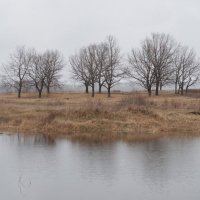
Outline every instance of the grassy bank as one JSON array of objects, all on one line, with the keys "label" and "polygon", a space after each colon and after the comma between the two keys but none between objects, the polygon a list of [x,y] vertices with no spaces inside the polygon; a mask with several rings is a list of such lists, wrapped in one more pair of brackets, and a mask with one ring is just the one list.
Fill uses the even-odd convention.
[{"label": "grassy bank", "polygon": [[157,97],[154,96],[150,98],[145,94],[141,93],[135,93],[113,94],[111,98],[107,98],[105,94],[97,94],[93,100],[89,95],[78,93],[64,93],[60,94],[52,94],[41,99],[37,99],[37,94],[26,94],[21,99],[17,99],[15,94],[0,94],[0,131],[5,132],[13,132],[29,134],[47,134],[53,136],[64,136],[72,139],[91,140],[109,140],[120,139],[130,141],[152,139],[167,136],[189,136],[200,135],[200,99],[194,95],[183,97],[168,93],[164,93]]}]

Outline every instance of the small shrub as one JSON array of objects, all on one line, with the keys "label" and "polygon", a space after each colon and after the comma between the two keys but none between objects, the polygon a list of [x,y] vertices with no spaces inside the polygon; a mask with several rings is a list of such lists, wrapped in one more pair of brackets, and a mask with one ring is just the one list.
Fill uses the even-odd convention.
[{"label": "small shrub", "polygon": [[149,102],[148,97],[145,96],[140,94],[136,94],[138,95],[130,95],[123,98],[121,100],[119,103],[119,106],[120,104],[122,108],[125,107],[134,106],[132,105],[137,106],[149,106],[150,104],[150,100]]},{"label": "small shrub", "polygon": [[102,100],[98,100],[90,101],[92,100],[88,100],[86,101],[80,105],[80,109],[78,109],[89,113],[99,113],[106,110],[106,106],[107,108],[106,104],[104,104]]},{"label": "small shrub", "polygon": [[172,108],[176,109],[180,109],[182,106],[181,102],[177,102],[176,100],[171,100],[171,104]]},{"label": "small shrub", "polygon": [[65,115],[64,111],[60,110],[52,110],[51,112],[50,110],[47,116],[44,121],[44,123],[50,123],[57,117],[61,117],[65,116]]},{"label": "small shrub", "polygon": [[0,119],[0,123],[8,123],[10,121],[8,117],[5,117],[1,116]]}]

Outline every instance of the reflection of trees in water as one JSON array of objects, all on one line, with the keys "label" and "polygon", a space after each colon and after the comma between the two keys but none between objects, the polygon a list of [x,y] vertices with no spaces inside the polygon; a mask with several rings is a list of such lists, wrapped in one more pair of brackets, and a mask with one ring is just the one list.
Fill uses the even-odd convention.
[{"label": "reflection of trees in water", "polygon": [[34,140],[34,144],[41,144],[54,145],[55,143],[55,139],[53,137],[46,135],[41,135],[43,136],[40,135],[39,137],[39,135],[35,137]]},{"label": "reflection of trees in water", "polygon": [[160,184],[162,187],[162,183],[166,183],[167,182],[170,175],[170,165],[169,167],[170,161],[169,162],[170,157],[169,156],[170,146],[167,141],[161,140],[155,140],[157,141],[148,142],[143,145],[143,152],[142,150],[143,156],[142,155],[143,161],[143,171],[145,175],[145,177],[149,178],[152,182]]},{"label": "reflection of trees in water", "polygon": [[[50,136],[46,135],[39,135],[41,134],[35,135],[27,136],[19,134],[17,136],[17,141],[18,145],[37,145],[54,146],[55,144],[56,143],[54,138]],[[16,139],[15,135],[14,137],[14,141]]]},{"label": "reflection of trees in water", "polygon": [[76,158],[77,165],[80,167],[81,173],[84,178],[90,177],[92,179],[96,180],[96,177],[101,177],[101,179],[106,180],[108,179],[109,181],[114,180],[115,177],[118,170],[117,156],[118,152],[118,144],[116,143],[105,143],[79,142],[72,142],[73,148],[73,153]]},{"label": "reflection of trees in water", "polygon": [[135,145],[128,145],[128,151],[129,157],[132,153],[132,160],[130,156],[130,160],[133,166],[135,165],[134,169],[137,173],[141,173],[141,176],[144,177],[147,182],[151,186],[157,186],[164,189],[167,184],[171,184],[171,182],[174,182],[175,177],[180,176],[183,170],[187,171],[187,163],[194,163],[194,157],[192,156],[196,154],[193,151],[193,142],[189,140],[183,140],[177,139],[172,140],[168,139],[159,139],[161,140],[156,140]]}]

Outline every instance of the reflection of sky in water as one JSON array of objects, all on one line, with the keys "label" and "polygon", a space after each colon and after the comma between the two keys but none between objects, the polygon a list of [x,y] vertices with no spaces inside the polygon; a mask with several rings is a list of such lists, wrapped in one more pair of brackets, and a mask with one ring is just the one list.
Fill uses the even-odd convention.
[{"label": "reflection of sky in water", "polygon": [[65,140],[53,140],[52,138],[41,136],[33,137],[10,136],[0,135],[0,199],[31,200],[41,200],[45,199],[52,200],[57,199],[62,200],[66,199],[75,200],[81,199],[85,200],[96,199],[102,199],[106,200],[115,199],[142,199],[146,200],[169,199],[194,200],[199,199],[200,193],[200,139],[168,140],[159,140],[151,142],[130,144],[121,142],[113,143],[99,144],[72,142]]}]

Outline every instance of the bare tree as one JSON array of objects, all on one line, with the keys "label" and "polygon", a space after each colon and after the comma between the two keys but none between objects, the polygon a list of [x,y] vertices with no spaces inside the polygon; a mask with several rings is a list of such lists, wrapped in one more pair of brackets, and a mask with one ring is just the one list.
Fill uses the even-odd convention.
[{"label": "bare tree", "polygon": [[189,87],[193,85],[198,82],[199,77],[200,69],[200,64],[197,60],[196,56],[193,50],[188,48],[189,47],[184,47],[180,46],[176,54],[174,62],[175,72],[175,93],[179,93],[180,90],[182,96],[184,93],[184,89],[186,90],[186,94],[187,92]]},{"label": "bare tree", "polygon": [[75,80],[82,82],[86,89],[86,93],[89,93],[90,78],[88,70],[86,65],[85,62],[84,57],[85,59],[84,53],[82,48],[79,53],[74,55],[69,58],[69,62],[72,70],[72,78]]},{"label": "bare tree", "polygon": [[153,33],[151,37],[152,38],[146,38],[144,42],[149,48],[148,56],[150,61],[154,68],[155,79],[156,95],[158,95],[160,85],[163,84],[169,80],[171,76],[173,63],[173,55],[175,54],[177,47],[176,43],[174,41],[171,37],[171,36],[165,34]]},{"label": "bare tree", "polygon": [[106,67],[108,54],[108,48],[106,43],[103,42],[99,44],[95,47],[97,47],[96,50],[95,63],[98,71],[97,78],[98,85],[99,89],[99,93],[101,93],[102,88],[105,82],[105,78],[104,73]]},{"label": "bare tree", "polygon": [[94,45],[89,45],[89,46],[83,49],[83,53],[84,61],[86,67],[90,78],[90,85],[92,88],[92,97],[94,97],[95,87],[95,83],[97,82],[98,78],[98,67],[96,65],[96,61],[95,63],[96,57],[96,51],[97,47],[96,44],[92,44]]},{"label": "bare tree", "polygon": [[117,40],[112,36],[108,36],[106,40],[107,50],[107,62],[103,73],[104,75],[105,82],[104,83],[104,87],[106,87],[108,92],[108,97],[112,96],[111,95],[111,88],[115,86],[123,77],[125,73],[125,72],[121,67],[121,60],[120,49],[117,43]]},{"label": "bare tree", "polygon": [[96,64],[97,64],[97,55],[96,53],[97,49],[97,45],[95,44],[91,45],[88,45],[90,46],[81,49],[78,55],[77,55],[70,57],[70,62],[72,69],[73,76],[74,78],[83,82],[86,87],[86,94],[88,91],[88,86],[91,86],[92,88],[92,97],[94,97],[95,87],[95,83],[97,82],[98,78],[98,68]]},{"label": "bare tree", "polygon": [[58,87],[60,86],[59,81],[60,75],[61,77],[60,73],[64,67],[64,59],[60,52],[56,50],[54,51],[47,50],[43,55],[43,63],[45,68],[44,73],[45,71],[45,81],[44,83],[47,90],[48,95],[50,92],[50,88],[53,87]]},{"label": "bare tree", "polygon": [[3,67],[5,74],[3,77],[3,83],[2,83],[5,87],[12,88],[16,89],[18,93],[18,99],[19,97],[20,99],[22,90],[25,85],[27,79],[27,75],[28,71],[31,61],[31,50],[25,50],[27,49],[23,46],[21,47],[17,47],[14,53],[10,55],[10,59],[8,63],[9,64],[3,65]]},{"label": "bare tree", "polygon": [[42,92],[45,85],[45,77],[46,79],[45,72],[45,67],[43,57],[42,55],[35,52],[32,55],[32,60],[31,65],[29,71],[29,76],[32,82],[32,85],[35,86],[35,87],[38,92],[39,99],[40,97],[41,99]]},{"label": "bare tree", "polygon": [[116,40],[113,36],[109,36],[106,41],[98,44],[93,44],[81,49],[79,53],[75,55],[70,57],[70,63],[72,70],[73,78],[82,82],[86,87],[86,93],[88,90],[88,86],[92,86],[92,97],[94,97],[95,84],[98,83],[99,91],[100,94],[103,86],[107,88],[108,92],[108,96],[110,97],[110,91],[113,86],[121,80],[123,72],[120,68],[121,61],[120,50],[117,44]]},{"label": "bare tree", "polygon": [[128,57],[128,61],[129,65],[128,70],[128,77],[130,77],[136,80],[139,84],[141,86],[146,89],[147,89],[149,96],[151,96],[152,87],[153,87],[155,80],[154,68],[152,64],[148,54],[149,50],[149,46],[145,43],[143,43],[141,49],[135,50],[133,49],[131,53]]},{"label": "bare tree", "polygon": [[107,63],[107,46],[104,42],[99,44],[95,44],[87,46],[89,47],[83,48],[81,49],[78,54],[76,54],[70,57],[69,61],[72,69],[73,79],[81,81],[85,86],[86,88],[86,93],[88,93],[88,87],[91,86],[92,88],[92,96],[94,96],[95,83],[98,83],[99,89],[99,93],[101,93],[101,90],[103,85],[105,81],[104,74],[105,67]]}]

